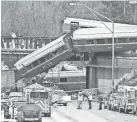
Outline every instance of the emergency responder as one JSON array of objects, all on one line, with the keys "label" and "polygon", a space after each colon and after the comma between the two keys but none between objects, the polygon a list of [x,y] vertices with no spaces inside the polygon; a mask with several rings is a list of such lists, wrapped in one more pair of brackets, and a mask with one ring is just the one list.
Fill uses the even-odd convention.
[{"label": "emergency responder", "polygon": [[9,112],[10,114],[12,119],[14,119],[15,116],[17,112],[16,113],[17,109],[15,105],[15,102],[13,100],[11,107],[10,105]]},{"label": "emergency responder", "polygon": [[82,109],[82,105],[83,97],[82,92],[79,92],[78,94],[78,98],[77,105],[78,103],[77,108],[78,109]]},{"label": "emergency responder", "polygon": [[88,98],[89,109],[92,109],[92,92],[90,92]]},{"label": "emergency responder", "polygon": [[101,95],[99,98],[99,109],[97,110],[102,110],[102,106],[103,98]]}]

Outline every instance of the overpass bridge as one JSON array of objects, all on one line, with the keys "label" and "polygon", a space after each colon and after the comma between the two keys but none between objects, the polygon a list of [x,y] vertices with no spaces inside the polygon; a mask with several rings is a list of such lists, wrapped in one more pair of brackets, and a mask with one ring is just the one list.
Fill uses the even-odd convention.
[{"label": "overpass bridge", "polygon": [[[70,18],[70,21],[66,23],[69,24],[69,29],[65,28],[66,24],[64,20],[64,31],[62,32],[66,33],[68,31],[70,32],[62,38],[64,39],[62,40],[65,45],[69,45],[72,48],[68,51],[70,51],[71,55],[62,60],[81,60],[81,59],[81,56],[83,58],[82,61],[89,60],[91,61],[87,64],[86,65],[86,74],[87,88],[92,87],[97,87],[97,85],[96,78],[97,80],[96,72],[96,68],[101,66],[98,66],[97,61],[97,56],[102,55],[110,55],[111,57],[112,45],[112,34],[105,28],[99,23],[94,21],[94,25],[92,20],[91,21],[85,25],[82,22],[82,20],[71,20]],[[115,34],[114,32],[115,42],[114,46],[115,48],[115,56],[121,55],[126,56],[135,56],[136,58],[136,53],[126,53],[124,52],[132,50],[132,52],[136,52],[137,48],[137,26],[135,25],[131,25],[116,23],[115,26]],[[32,39],[14,38],[10,38],[11,42],[6,42],[4,36],[2,39],[2,55],[11,55],[17,57],[16,61],[20,59],[21,57],[20,55],[24,56],[29,54],[34,54],[36,49],[39,50],[46,49],[45,43],[41,43],[44,41],[31,41]],[[44,59],[46,62],[51,61],[52,63],[47,66],[46,63],[42,65],[43,64],[37,64],[37,68],[41,65],[43,66],[43,70],[40,72],[43,72],[53,67],[61,61],[59,58],[54,65],[53,61],[57,59],[49,58],[48,60]],[[37,73],[33,70],[37,70],[33,67],[30,68],[32,69],[25,71],[31,74],[33,72],[33,76],[37,75]],[[110,26],[111,24],[109,23],[105,23],[111,28]],[[78,28],[77,25],[78,22],[80,26]],[[47,45],[51,45],[52,40],[51,42]],[[77,24],[75,26],[71,26],[75,24]],[[20,46],[20,45],[24,45],[25,46]],[[86,28],[82,28],[85,27],[86,25]],[[89,82],[92,81],[92,83]]]}]

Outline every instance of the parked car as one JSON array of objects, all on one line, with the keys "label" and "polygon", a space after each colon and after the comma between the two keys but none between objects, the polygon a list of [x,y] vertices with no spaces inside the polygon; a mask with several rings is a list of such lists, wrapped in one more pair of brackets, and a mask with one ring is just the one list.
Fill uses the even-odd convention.
[{"label": "parked car", "polygon": [[66,92],[62,90],[55,90],[54,93],[52,100],[52,105],[56,102],[58,103],[56,104],[61,104],[65,106],[67,106],[67,101],[62,98],[65,96],[66,96]]},{"label": "parked car", "polygon": [[18,113],[17,118],[18,122],[23,122],[27,121],[36,122],[34,121],[38,122],[42,122],[42,112],[40,111],[42,111],[40,107],[37,105],[33,103],[28,103],[24,105],[20,108],[20,109]]}]

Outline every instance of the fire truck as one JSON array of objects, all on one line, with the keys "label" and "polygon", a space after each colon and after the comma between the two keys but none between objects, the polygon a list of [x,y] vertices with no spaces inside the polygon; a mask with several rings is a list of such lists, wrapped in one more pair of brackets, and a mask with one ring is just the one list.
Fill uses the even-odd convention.
[{"label": "fire truck", "polygon": [[42,110],[42,115],[46,117],[50,117],[51,115],[51,97],[52,99],[51,94],[52,96],[51,91],[51,90],[47,88],[47,89],[39,84],[35,83],[37,84],[34,84],[31,86],[26,87],[25,91],[26,93],[25,92],[26,96],[26,101],[29,103],[34,103],[38,105]]},{"label": "fire truck", "polygon": [[117,100],[118,102],[118,96],[117,98],[118,94],[119,93],[112,93],[109,98],[108,105],[108,109],[114,111],[118,109],[118,105]]},{"label": "fire truck", "polygon": [[130,112],[133,112],[135,103],[135,87],[128,86],[124,86],[120,85],[118,87],[118,108],[120,113],[123,112],[127,114]]},{"label": "fire truck", "polygon": [[135,86],[135,102],[133,112],[134,115],[137,115],[137,86]]}]

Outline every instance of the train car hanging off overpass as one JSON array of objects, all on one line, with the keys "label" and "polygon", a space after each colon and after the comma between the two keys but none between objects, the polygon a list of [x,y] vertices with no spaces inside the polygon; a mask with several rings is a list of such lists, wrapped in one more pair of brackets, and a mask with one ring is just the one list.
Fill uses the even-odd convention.
[{"label": "train car hanging off overpass", "polygon": [[[74,50],[78,50],[80,52],[108,52],[112,51],[112,33],[106,28],[82,28],[75,31],[74,31],[72,39],[73,39],[74,46]],[[137,48],[137,26],[124,26],[122,27],[115,27],[114,38],[115,39],[114,44],[115,52],[122,52],[132,50],[136,50]]]},{"label": "train car hanging off overpass", "polygon": [[31,77],[35,76],[40,73],[45,72],[46,72],[50,69],[55,66],[60,62],[69,58],[73,56],[71,40],[69,37],[70,37],[69,34],[66,34],[62,36],[55,40],[43,47],[35,51],[24,57],[15,63],[15,65],[14,65],[18,71],[20,71],[22,75],[22,77]]}]

